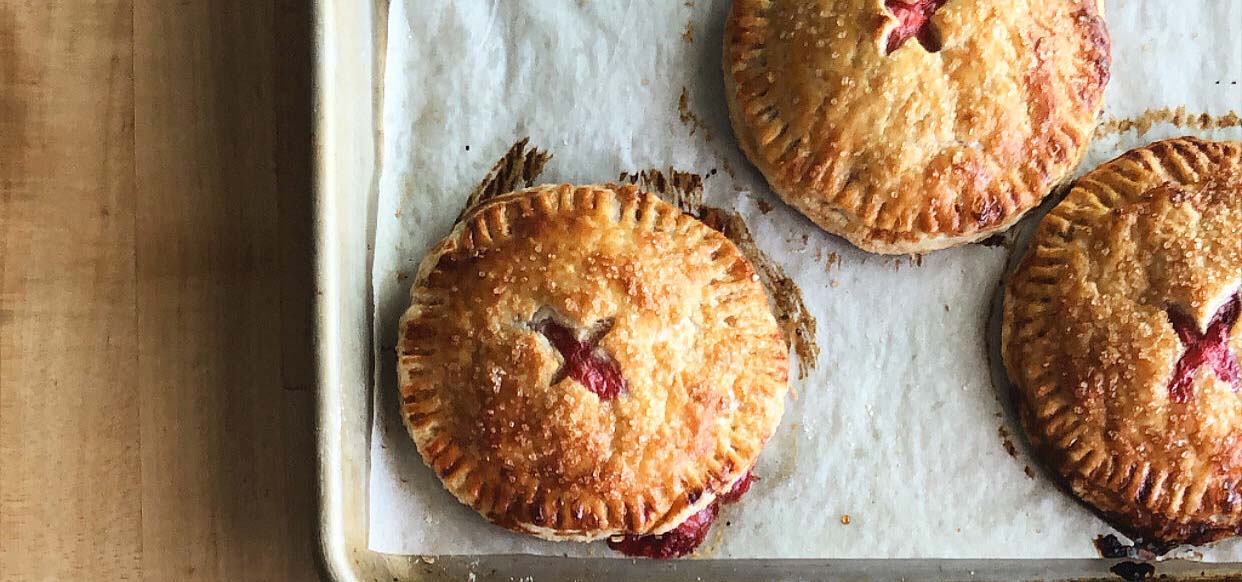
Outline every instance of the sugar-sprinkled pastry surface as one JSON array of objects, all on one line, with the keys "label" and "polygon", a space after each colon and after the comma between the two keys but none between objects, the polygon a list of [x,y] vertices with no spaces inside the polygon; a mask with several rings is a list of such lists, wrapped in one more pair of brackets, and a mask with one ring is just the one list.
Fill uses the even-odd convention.
[{"label": "sugar-sprinkled pastry surface", "polygon": [[825,229],[868,251],[891,254],[925,252],[978,240],[1013,224],[1070,174],[1084,154],[1100,112],[1110,72],[1110,41],[1098,0],[1024,0],[1000,3],[987,0],[736,0],[724,33],[724,75],[732,122],[739,145],[781,197]]},{"label": "sugar-sprinkled pastry surface", "polygon": [[[745,481],[782,415],[789,371],[789,352],[754,268],[724,235],[636,186],[558,186],[536,187],[493,198],[474,209],[424,259],[411,292],[411,305],[402,320],[397,351],[403,418],[424,459],[456,497],[498,525],[549,539],[587,541],[611,537],[665,534],[693,517],[705,533],[715,515],[715,501]],[[649,555],[667,558],[694,549],[688,542]]]},{"label": "sugar-sprinkled pastry surface", "polygon": [[1026,430],[1037,452],[1077,495],[1107,516],[1122,531],[1150,542],[1199,544],[1242,533],[1242,397],[1237,354],[1242,353],[1242,326],[1238,326],[1242,273],[1242,142],[1210,142],[1183,137],[1134,150],[1086,174],[1040,224],[1029,251],[1007,288],[1004,312],[1004,358],[1019,393],[1017,398]]}]

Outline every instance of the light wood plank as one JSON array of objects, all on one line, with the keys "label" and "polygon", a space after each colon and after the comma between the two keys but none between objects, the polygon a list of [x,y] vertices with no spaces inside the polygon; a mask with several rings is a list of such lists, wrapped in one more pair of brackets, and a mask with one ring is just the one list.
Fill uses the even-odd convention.
[{"label": "light wood plank", "polygon": [[0,367],[0,580],[313,581],[314,472],[312,415],[310,200],[310,24],[308,3],[285,0],[264,3],[89,0],[70,4],[24,1],[0,3]]},{"label": "light wood plank", "polygon": [[135,315],[133,106],[131,8],[128,0],[52,3],[25,0],[0,4],[0,263],[0,580],[135,580],[140,564],[140,458]]}]

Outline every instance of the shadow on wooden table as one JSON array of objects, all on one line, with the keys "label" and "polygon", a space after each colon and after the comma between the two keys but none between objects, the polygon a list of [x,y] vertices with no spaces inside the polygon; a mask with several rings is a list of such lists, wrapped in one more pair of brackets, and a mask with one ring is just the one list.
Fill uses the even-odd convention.
[{"label": "shadow on wooden table", "polygon": [[139,190],[137,213],[137,268],[143,411],[143,570],[148,579],[267,580],[306,580],[314,576],[312,534],[315,519],[313,413],[314,366],[311,349],[312,254],[311,99],[311,20],[307,3],[285,0],[270,3],[236,1],[135,8],[136,165]]},{"label": "shadow on wooden table", "polygon": [[282,386],[290,395],[284,423],[288,500],[286,504],[290,523],[288,577],[289,581],[318,579],[314,568],[315,536],[317,526],[316,469],[314,427],[314,400],[316,365],[313,348],[313,299],[316,294],[312,251],[314,247],[313,208],[313,82],[314,70],[311,3],[297,0],[278,0],[274,33],[279,45],[275,52],[276,126],[276,170],[281,216],[281,255]]}]

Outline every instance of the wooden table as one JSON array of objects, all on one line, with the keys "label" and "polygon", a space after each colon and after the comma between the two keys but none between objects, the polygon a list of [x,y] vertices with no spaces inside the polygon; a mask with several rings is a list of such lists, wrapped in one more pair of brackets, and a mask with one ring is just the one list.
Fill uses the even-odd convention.
[{"label": "wooden table", "polygon": [[296,1],[6,0],[0,3],[0,360],[0,580],[270,581],[315,579],[312,411],[313,370],[310,358],[310,9]]}]

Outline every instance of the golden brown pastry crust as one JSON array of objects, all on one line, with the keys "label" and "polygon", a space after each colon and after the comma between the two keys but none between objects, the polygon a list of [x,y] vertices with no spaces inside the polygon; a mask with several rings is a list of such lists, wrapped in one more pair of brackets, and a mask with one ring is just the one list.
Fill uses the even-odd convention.
[{"label": "golden brown pastry crust", "polygon": [[[1242,532],[1242,396],[1208,364],[1195,369],[1188,399],[1176,399],[1172,378],[1178,362],[1188,352],[1172,321],[1181,312],[1202,331],[1238,295],[1242,274],[1242,142],[1211,142],[1181,137],[1134,150],[1085,175],[1039,226],[1027,255],[1008,284],[1005,298],[1002,345],[1005,364],[1016,386],[1021,418],[1034,449],[1069,488],[1126,534],[1164,543],[1205,543]],[[1242,325],[1234,324],[1227,345],[1234,357],[1242,352]]]},{"label": "golden brown pastry crust", "polygon": [[1013,2],[950,0],[930,19],[943,42],[943,49],[931,53],[913,39],[887,55],[887,39],[898,23],[881,0],[735,0],[726,26],[723,63],[731,120],[740,146],[778,195],[822,227],[871,252],[895,254],[929,251],[978,240],[1013,224],[1071,172],[1083,156],[1101,109],[1111,61],[1109,39],[1097,0],[1024,0]]},{"label": "golden brown pastry crust", "polygon": [[[498,525],[550,539],[586,541],[619,534],[657,534],[670,530],[714,500],[748,472],[780,420],[788,377],[788,351],[754,270],[730,240],[667,203],[632,186],[559,186],[535,187],[495,198],[474,209],[424,260],[411,294],[412,304],[401,320],[398,353],[403,418],[423,457],[455,496]],[[626,392],[608,401],[569,376],[550,386],[564,358],[537,329],[536,319],[548,316],[582,332],[603,320],[613,324],[599,344],[615,360],[626,382]]]}]

